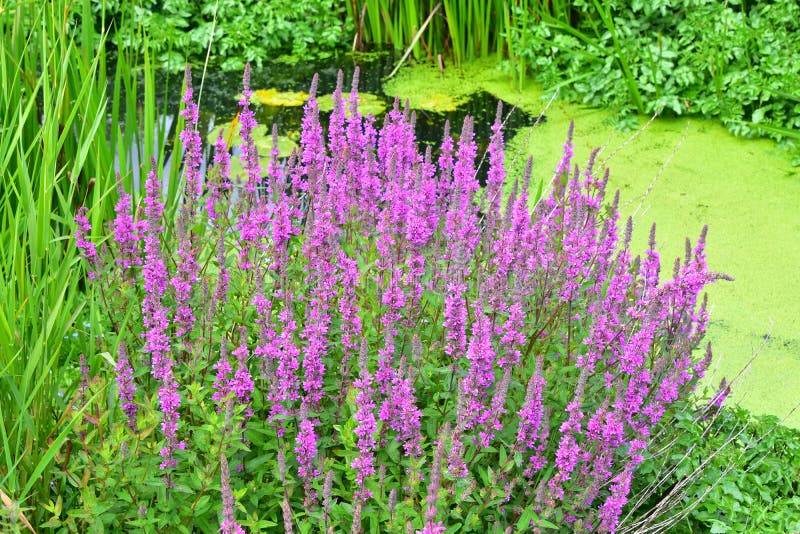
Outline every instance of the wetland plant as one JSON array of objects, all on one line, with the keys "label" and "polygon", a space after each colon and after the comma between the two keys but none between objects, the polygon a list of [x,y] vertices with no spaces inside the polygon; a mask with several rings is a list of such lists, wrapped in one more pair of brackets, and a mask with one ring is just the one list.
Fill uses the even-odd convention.
[{"label": "wetland plant", "polygon": [[246,68],[240,115],[244,177],[230,177],[230,148],[221,137],[216,143],[214,160],[204,175],[189,72],[184,100],[184,195],[173,220],[165,216],[161,181],[155,166],[147,177],[141,206],[132,206],[130,192],[122,191],[107,237],[93,246],[85,210],[79,212],[76,237],[87,261],[87,285],[105,336],[108,370],[88,383],[86,396],[115,378],[119,400],[91,395],[93,418],[76,427],[82,437],[66,468],[81,495],[73,525],[94,518],[109,527],[239,532],[275,529],[287,532],[515,532],[548,530],[614,532],[620,529],[638,467],[652,458],[708,366],[711,349],[698,351],[709,319],[702,289],[720,277],[706,265],[705,231],[664,276],[652,229],[649,247],[638,257],[631,249],[632,221],[619,221],[618,195],[606,202],[607,173],[596,169],[594,153],[583,169],[574,163],[571,128],[548,193],[534,207],[528,195],[532,165],[510,185],[505,171],[500,107],[488,151],[488,182],[482,190],[475,177],[477,153],[469,118],[455,142],[446,126],[439,152],[420,151],[414,137],[414,114],[396,104],[380,125],[357,109],[357,70],[347,102],[342,97],[341,72],[327,133],[320,127],[315,78],[307,101],[299,150],[282,161],[276,144],[265,169],[250,133],[255,126]]}]

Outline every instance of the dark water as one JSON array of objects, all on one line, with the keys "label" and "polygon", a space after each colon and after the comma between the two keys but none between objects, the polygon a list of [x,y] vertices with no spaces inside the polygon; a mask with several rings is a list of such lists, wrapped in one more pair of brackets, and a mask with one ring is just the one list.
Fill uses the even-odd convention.
[{"label": "dark water", "polygon": [[[331,94],[335,90],[339,69],[344,73],[343,92],[350,91],[354,69],[359,66],[359,92],[373,94],[385,102],[387,110],[391,109],[395,98],[383,92],[383,81],[393,69],[398,58],[392,51],[357,55],[345,55],[322,62],[308,62],[291,65],[276,62],[251,71],[251,86],[252,90],[273,88],[283,91],[308,91],[314,74],[319,76],[317,95]],[[469,115],[474,118],[474,131],[480,159],[488,145],[497,107],[497,99],[488,93],[478,91],[454,111],[442,112],[415,110],[417,140],[423,145],[431,145],[435,149],[441,144],[445,121],[450,120],[452,134],[457,137],[465,117]],[[200,132],[208,132],[215,126],[230,121],[238,112],[237,96],[242,90],[241,74],[211,70],[203,74],[200,68],[193,70],[195,96],[200,98]],[[278,125],[280,136],[299,132],[303,114],[303,107],[255,106],[257,122],[270,126],[274,123]],[[158,85],[162,90],[156,97],[162,110],[166,104],[167,113],[171,118],[178,112],[181,96],[181,76],[173,74],[169,76],[169,92],[165,91],[167,76],[162,77]],[[519,110],[514,110],[507,119],[505,129],[507,137],[518,128],[532,124],[534,118]],[[485,166],[477,172],[479,181],[484,182],[486,173]],[[327,128],[327,113],[321,113],[322,128]],[[513,108],[510,104],[504,104],[504,116]],[[175,121],[164,118],[170,129]],[[383,118],[379,116],[375,127],[380,127]],[[169,133],[170,140],[174,132]]]},{"label": "dark water", "polygon": [[[292,66],[276,63],[251,73],[251,89],[275,88],[281,91],[308,91],[315,72],[319,75],[318,95],[331,94],[335,90],[338,72],[341,68],[344,75],[344,91],[349,92],[355,67],[359,67],[359,91],[376,95],[385,102],[387,110],[391,109],[394,98],[383,92],[383,80],[395,66],[395,55],[388,52],[369,56],[365,59],[358,59],[351,56],[333,62],[329,65],[311,64]],[[451,131],[456,135],[466,115],[475,118],[475,134],[477,138],[488,138],[491,134],[490,128],[495,118],[497,99],[486,92],[478,92],[454,111],[440,113],[416,109],[416,129],[418,140],[424,143],[440,143],[445,120],[451,121]],[[211,72],[206,74],[201,103],[204,115],[213,114],[224,122],[233,117],[238,109],[235,97],[241,90],[241,79],[230,73]],[[281,132],[298,127],[302,118],[302,107],[288,108],[260,106],[257,117],[260,123],[269,125],[276,121]],[[531,118],[524,112],[517,110],[511,115],[506,127],[511,130],[530,124]],[[506,104],[503,108],[508,112],[512,107]]]}]

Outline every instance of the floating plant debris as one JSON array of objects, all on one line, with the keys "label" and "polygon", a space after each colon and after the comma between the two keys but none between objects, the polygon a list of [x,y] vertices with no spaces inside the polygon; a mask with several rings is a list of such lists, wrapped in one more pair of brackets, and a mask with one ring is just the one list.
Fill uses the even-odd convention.
[{"label": "floating plant debris", "polygon": [[[254,141],[260,156],[267,156],[272,152],[273,144],[273,138],[271,134],[257,137],[253,136]],[[282,136],[278,136],[278,149],[280,157],[288,157],[294,149],[298,147],[297,143],[288,137],[280,135]]]}]

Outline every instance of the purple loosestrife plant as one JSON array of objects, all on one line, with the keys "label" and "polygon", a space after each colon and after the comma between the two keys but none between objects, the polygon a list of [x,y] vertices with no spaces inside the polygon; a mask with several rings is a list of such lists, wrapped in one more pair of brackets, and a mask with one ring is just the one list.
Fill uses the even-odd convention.
[{"label": "purple loosestrife plant", "polygon": [[[438,154],[419,148],[414,135],[414,112],[396,102],[378,129],[374,118],[359,113],[357,79],[346,102],[341,74],[327,131],[320,120],[316,76],[305,106],[299,150],[282,160],[274,146],[264,170],[251,134],[256,127],[247,69],[240,116],[246,184],[228,195],[230,155],[222,138],[215,142],[213,164],[203,176],[189,72],[184,100],[184,192],[175,218],[166,217],[155,163],[146,180],[142,207],[121,189],[108,259],[91,244],[85,208],[78,212],[76,238],[93,274],[103,268],[96,281],[120,343],[115,373],[127,449],[139,452],[127,458],[124,469],[147,473],[168,469],[173,491],[156,501],[148,483],[119,473],[114,483],[149,507],[171,505],[188,529],[220,524],[223,532],[265,528],[263,521],[282,517],[285,530],[361,531],[363,521],[383,531],[441,532],[458,523],[477,532],[512,528],[525,517],[534,529],[558,523],[579,533],[622,529],[639,467],[651,457],[655,437],[671,433],[676,411],[692,405],[691,395],[711,358],[696,355],[709,319],[702,288],[721,277],[706,266],[705,231],[666,279],[651,231],[649,248],[637,259],[631,249],[632,222],[619,235],[619,195],[607,200],[608,169],[599,169],[593,153],[583,171],[575,165],[571,128],[546,194],[531,210],[529,192],[536,178],[530,160],[523,176],[506,176],[500,107],[488,147],[489,179],[479,207],[475,164],[478,154],[471,119],[466,120],[455,144],[447,128]],[[235,522],[232,486],[244,488],[238,507],[249,512]],[[238,466],[230,473],[226,462],[235,455]],[[710,401],[715,410],[723,394]]]},{"label": "purple loosestrife plant", "polygon": [[413,368],[408,365],[404,355],[398,364],[398,368],[391,373],[391,381],[386,398],[382,404],[379,413],[380,420],[386,423],[388,427],[396,432],[396,439],[403,443],[404,451],[407,456],[421,456],[421,440],[420,427],[421,413],[416,404],[416,397],[413,385],[414,379]]},{"label": "purple loosestrife plant", "polygon": [[354,432],[358,439],[359,456],[353,460],[351,466],[356,472],[356,481],[357,487],[354,499],[358,502],[364,501],[373,495],[365,487],[365,480],[375,473],[374,460],[376,444],[375,435],[378,429],[377,422],[375,415],[374,389],[372,385],[373,378],[368,368],[368,347],[366,340],[362,345],[359,361],[360,367],[359,377],[352,385],[358,391],[355,401],[358,408],[353,417],[357,424]]},{"label": "purple loosestrife plant", "polygon": [[186,195],[184,206],[189,210],[195,210],[197,200],[203,192],[203,177],[201,173],[202,157],[202,141],[197,128],[199,117],[199,109],[193,98],[193,93],[191,69],[187,66],[185,71],[183,105],[180,115],[185,121],[185,126],[179,137],[184,149],[184,165],[183,169]]},{"label": "purple loosestrife plant", "polygon": [[[207,215],[211,221],[215,221],[221,216],[217,211],[221,200],[220,196],[223,192],[232,189],[229,182],[230,176],[230,153],[228,152],[226,143],[221,133],[214,145],[214,173],[207,182],[208,190],[205,200]],[[226,210],[229,206],[223,206]]]},{"label": "purple loosestrife plant", "polygon": [[423,529],[416,532],[424,534],[431,534],[444,532],[446,529],[441,521],[435,522],[438,513],[437,508],[438,493],[440,488],[442,471],[442,463],[444,452],[444,444],[449,433],[450,435],[449,423],[445,423],[445,425],[440,431],[434,454],[425,504],[425,513],[424,517],[425,525]]},{"label": "purple loosestrife plant", "polygon": [[185,121],[185,127],[180,136],[184,149],[184,173],[185,193],[177,225],[178,247],[175,272],[170,281],[175,294],[175,338],[181,340],[194,328],[196,318],[190,302],[195,285],[198,280],[199,265],[196,258],[196,237],[190,227],[196,218],[198,206],[198,199],[202,191],[202,176],[200,170],[202,162],[202,150],[200,136],[197,130],[198,114],[198,107],[193,101],[193,93],[190,69],[187,65],[185,76],[185,89],[183,101],[184,107],[181,114]]},{"label": "purple loosestrife plant", "polygon": [[[301,478],[306,479],[306,484],[307,494],[311,487],[309,480],[319,476],[319,472],[314,465],[318,451],[317,438],[315,431],[315,422],[306,415],[302,415],[300,419],[294,451],[296,455],[298,463],[298,474]],[[314,498],[313,494],[310,498]]]},{"label": "purple loosestrife plant", "polygon": [[259,162],[259,155],[252,134],[256,126],[255,113],[250,106],[250,100],[252,93],[250,87],[250,69],[249,64],[245,69],[243,82],[244,88],[242,97],[239,101],[241,111],[239,116],[240,132],[242,143],[240,147],[242,164],[245,171],[244,202],[239,204],[240,214],[238,225],[240,248],[238,256],[240,269],[250,270],[255,267],[253,256],[260,250],[258,244],[262,242],[267,232],[270,206],[257,194],[257,190],[262,181],[262,169]]}]

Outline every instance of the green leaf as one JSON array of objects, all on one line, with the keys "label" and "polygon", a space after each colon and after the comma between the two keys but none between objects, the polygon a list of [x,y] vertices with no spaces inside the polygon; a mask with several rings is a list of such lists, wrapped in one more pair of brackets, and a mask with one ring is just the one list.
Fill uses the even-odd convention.
[{"label": "green leaf", "polygon": [[725,482],[721,484],[721,488],[724,492],[740,501],[743,499],[743,496],[736,484],[732,482]]},{"label": "green leaf", "polygon": [[56,517],[52,517],[47,521],[38,526],[41,528],[54,529],[59,528],[62,524],[60,520]]},{"label": "green leaf", "polygon": [[538,514],[535,513],[532,506],[525,509],[516,524],[515,528],[515,532],[521,533],[526,532],[530,532],[530,526],[532,522],[534,526],[558,530],[558,526],[546,520],[539,518]]},{"label": "green leaf", "polygon": [[719,521],[713,521],[710,531],[711,534],[723,534],[731,531],[730,527]]},{"label": "green leaf", "polygon": [[520,517],[516,524],[516,532],[526,532],[529,528],[531,521],[538,518],[532,507],[528,507],[523,513]]},{"label": "green leaf", "polygon": [[210,506],[210,496],[206,494],[201,497],[195,507],[195,514],[200,515],[204,514],[209,510]]},{"label": "green leaf", "polygon": [[400,444],[397,440],[392,440],[386,445],[385,450],[392,461],[396,464],[400,464]]}]

